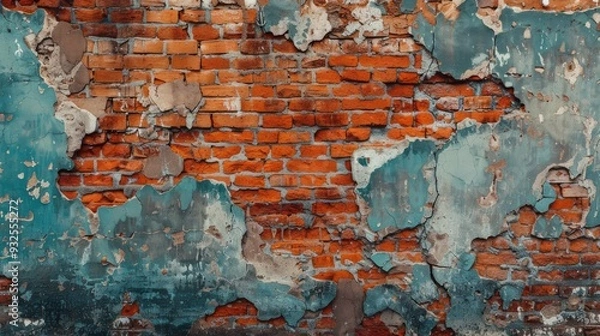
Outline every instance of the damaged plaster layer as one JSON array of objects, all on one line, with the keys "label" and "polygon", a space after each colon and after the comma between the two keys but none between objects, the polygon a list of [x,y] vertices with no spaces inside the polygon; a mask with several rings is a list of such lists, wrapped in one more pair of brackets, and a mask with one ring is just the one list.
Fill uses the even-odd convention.
[{"label": "damaged plaster layer", "polygon": [[[44,28],[36,35],[30,35],[26,37],[27,43],[31,49],[35,51],[41,63],[40,72],[46,83],[55,89],[58,94],[67,95],[82,91],[90,81],[88,69],[81,63],[87,44],[82,31],[79,27],[63,22],[58,22],[50,16],[46,16],[44,22]],[[59,100],[63,100],[61,96]]]},{"label": "damaged plaster layer", "polygon": [[382,18],[383,10],[374,2],[369,1],[367,6],[354,8],[351,15],[356,21],[351,22],[346,26],[342,35],[345,36],[350,36],[357,33],[356,37],[354,38],[355,42],[359,44],[365,40],[364,33],[376,33],[384,30],[384,27]]},{"label": "damaged plaster layer", "polygon": [[399,314],[405,322],[407,329],[411,332],[418,335],[429,335],[437,323],[437,319],[426,310],[418,305],[410,296],[395,285],[386,284],[378,286],[367,291],[363,307],[366,316],[371,316],[382,311],[389,309]]},{"label": "damaged plaster layer", "polygon": [[[549,169],[556,165],[568,166],[579,153],[573,151],[568,144],[561,144],[530,125],[526,120],[515,119],[502,121],[495,125],[476,125],[459,130],[453,139],[446,144],[438,155],[436,174],[438,196],[432,217],[426,222],[427,239],[431,244],[428,248],[430,262],[443,266],[452,266],[459,255],[470,250],[472,240],[497,235],[507,229],[506,223],[512,220],[511,214],[526,205],[535,205],[543,196],[541,184]],[[586,141],[580,137],[571,140]]]},{"label": "damaged plaster layer", "polygon": [[361,212],[367,215],[367,220],[370,230],[385,234],[399,229],[412,228],[423,223],[425,219],[431,217],[431,208],[437,196],[437,192],[434,179],[435,158],[436,145],[431,141],[416,140],[412,142],[406,141],[396,148],[388,151],[383,156],[381,152],[372,149],[358,150],[353,154],[353,176],[357,184],[357,193],[369,206],[368,210],[362,207]]},{"label": "damaged plaster layer", "polygon": [[167,176],[178,176],[183,170],[183,158],[172,151],[169,146],[163,145],[159,149],[157,154],[146,159],[142,172],[146,176],[150,178],[157,179]]},{"label": "damaged plaster layer", "polygon": [[[149,117],[155,116],[161,113],[169,111],[173,111],[186,118],[186,124],[187,128],[191,128],[199,107],[203,104],[203,100],[199,84],[194,82],[188,83],[181,80],[162,84],[157,86],[153,84],[149,90],[149,98],[139,99],[145,106],[150,105],[149,112]],[[149,122],[154,123],[151,117]]]},{"label": "damaged plaster layer", "polygon": [[292,263],[289,259],[280,255],[273,254],[266,251],[265,243],[259,235],[263,232],[264,228],[257,223],[248,220],[247,224],[247,232],[242,246],[245,259],[254,267],[258,278],[264,281],[275,281],[291,285],[302,275],[302,269],[296,263]]},{"label": "damaged plaster layer", "polygon": [[300,50],[305,51],[311,42],[323,39],[332,29],[331,23],[328,18],[328,14],[325,8],[315,5],[313,1],[309,1],[301,6],[299,2],[295,0],[282,0],[280,1],[269,1],[264,8],[264,25],[263,29],[272,33],[277,36],[283,35],[292,40],[295,46]]},{"label": "damaged plaster layer", "polygon": [[363,303],[365,295],[361,284],[354,280],[350,279],[341,279],[338,284],[338,289],[337,294],[333,302],[332,308],[334,317],[336,323],[333,332],[334,336],[341,336],[350,335],[354,333],[356,329],[360,324],[363,318]]},{"label": "damaged plaster layer", "polygon": [[496,281],[484,279],[480,278],[476,271],[472,269],[469,270],[461,268],[443,268],[433,267],[433,275],[437,283],[440,283],[447,291],[451,301],[451,305],[446,317],[446,326],[452,329],[460,335],[491,335],[498,331],[494,326],[490,326],[485,324],[482,317],[486,306],[486,302],[494,293],[498,289],[498,285]]},{"label": "damaged plaster layer", "polygon": [[66,101],[57,106],[55,117],[56,118],[63,121],[67,138],[67,155],[72,156],[75,151],[81,148],[82,141],[86,134],[89,134],[97,130],[97,121],[96,116],[86,110],[80,108],[72,102]]},{"label": "damaged plaster layer", "polygon": [[558,216],[553,216],[552,218],[548,219],[543,216],[539,216],[536,221],[533,230],[532,235],[542,239],[558,239],[563,231],[563,224],[561,218]]},{"label": "damaged plaster layer", "polygon": [[[253,266],[247,263],[242,256],[242,239],[246,231],[244,215],[241,209],[233,204],[224,185],[185,179],[169,191],[161,194],[150,187],[143,188],[123,206],[100,209],[95,216],[78,200],[68,201],[62,197],[55,183],[60,169],[71,169],[72,163],[66,155],[68,143],[62,122],[53,117],[56,95],[40,77],[37,57],[23,44],[24,36],[38,33],[44,21],[43,10],[29,16],[6,11],[0,21],[2,48],[0,52],[0,85],[5,93],[0,100],[0,110],[5,117],[0,124],[1,199],[19,201],[19,218],[22,225],[19,278],[21,325],[16,329],[3,329],[0,333],[27,332],[24,323],[44,334],[104,335],[114,326],[115,316],[122,305],[121,298],[127,291],[139,304],[140,312],[132,317],[151,323],[159,334],[185,333],[198,317],[212,313],[216,307],[244,297],[257,306],[261,320],[283,316],[290,325],[295,325],[307,310],[319,310],[329,304],[335,296],[335,283],[296,278],[294,285],[258,280]],[[0,222],[0,230],[8,233],[7,220]],[[2,216],[7,216],[7,202],[2,202]],[[3,250],[0,258],[6,260],[8,251]],[[5,262],[1,273],[8,274]]]}]

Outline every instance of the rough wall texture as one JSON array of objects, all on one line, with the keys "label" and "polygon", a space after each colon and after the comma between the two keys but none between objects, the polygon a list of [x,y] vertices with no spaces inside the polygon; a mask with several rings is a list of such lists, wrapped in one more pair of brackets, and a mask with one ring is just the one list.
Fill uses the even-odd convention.
[{"label": "rough wall texture", "polygon": [[[0,99],[0,154],[2,265],[0,288],[2,334],[198,334],[333,334],[337,335],[436,334],[595,334],[600,326],[600,255],[597,187],[600,181],[597,167],[600,67],[600,12],[595,1],[377,1],[77,0],[73,2],[4,0],[0,26],[0,79],[3,95]],[[18,285],[18,319],[13,318],[15,278]],[[11,244],[14,223],[19,224],[18,245]]]}]

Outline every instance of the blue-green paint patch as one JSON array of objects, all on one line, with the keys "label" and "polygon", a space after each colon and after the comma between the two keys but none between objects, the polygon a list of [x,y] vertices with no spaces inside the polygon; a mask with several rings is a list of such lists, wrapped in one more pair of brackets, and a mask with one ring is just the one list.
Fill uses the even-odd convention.
[{"label": "blue-green paint patch", "polygon": [[534,206],[535,210],[542,213],[548,211],[550,205],[556,200],[557,196],[557,195],[554,189],[550,184],[546,182],[543,186],[542,193],[542,197]]},{"label": "blue-green paint patch", "polygon": [[410,295],[413,300],[420,304],[432,301],[437,300],[439,296],[438,287],[433,280],[431,276],[431,267],[428,265],[418,264],[413,265],[412,273],[413,279],[410,286],[411,290]]},{"label": "blue-green paint patch", "polygon": [[402,0],[401,4],[400,5],[400,11],[403,13],[410,13],[414,12],[416,5],[417,0]]},{"label": "blue-green paint patch", "polygon": [[465,1],[457,8],[461,15],[454,21],[445,18],[441,13],[436,16],[437,24],[432,27],[422,15],[418,16],[417,21],[412,30],[412,35],[427,48],[438,62],[440,70],[452,74],[455,78],[460,78],[473,68],[489,62],[493,51],[494,32],[482,24],[480,20],[476,15],[477,9],[477,1]]},{"label": "blue-green paint patch", "polygon": [[522,284],[512,283],[514,284],[506,284],[501,286],[499,293],[502,299],[503,303],[503,310],[507,310],[512,302],[521,298],[524,287]]},{"label": "blue-green paint patch", "polygon": [[486,306],[486,300],[492,296],[498,287],[497,282],[480,278],[475,270],[448,269],[433,267],[433,276],[438,283],[442,284],[449,294],[451,301],[451,305],[448,311],[446,321],[446,325],[456,331],[465,331],[465,330],[482,332],[495,329],[485,324],[482,317]]},{"label": "blue-green paint patch", "polygon": [[[543,136],[536,137],[523,135],[539,132],[535,127],[516,121],[506,120],[494,125],[478,125],[459,130],[454,138],[449,141],[439,153],[436,168],[436,176],[438,195],[433,216],[427,221],[428,241],[432,243],[428,250],[438,265],[453,266],[457,257],[470,250],[472,240],[499,235],[504,229],[504,223],[509,220],[510,215],[523,206],[536,204],[542,197],[542,183],[538,186],[535,182],[546,176],[546,169],[555,163],[565,159],[563,154],[569,150],[568,144],[556,143],[551,137]],[[437,239],[442,234],[445,239]]]},{"label": "blue-green paint patch", "polygon": [[367,219],[370,229],[376,232],[388,228],[398,229],[413,228],[424,222],[425,217],[429,215],[428,204],[432,198],[432,193],[435,193],[435,186],[432,180],[427,175],[427,169],[431,168],[436,148],[435,144],[431,141],[415,141],[410,143],[406,149],[396,157],[374,170],[370,177],[368,185],[357,189],[358,194],[364,199],[371,209]]},{"label": "blue-green paint patch", "polygon": [[556,215],[549,219],[543,216],[539,216],[536,221],[533,230],[532,234],[537,237],[543,239],[558,239],[563,231],[563,223],[560,217]]},{"label": "blue-green paint patch", "polygon": [[429,335],[437,323],[437,319],[414,301],[409,294],[405,293],[396,286],[386,284],[374,288],[367,291],[366,297],[363,306],[364,311],[367,316],[371,316],[379,312],[389,309],[399,314],[405,322],[407,329],[418,335]]},{"label": "blue-green paint patch", "polygon": [[371,254],[372,255],[368,258],[370,259],[374,262],[373,263],[383,270],[383,271],[388,272],[392,269],[393,265],[392,260],[390,253],[382,252],[378,252]]},{"label": "blue-green paint patch", "polygon": [[460,255],[457,261],[457,267],[462,270],[467,271],[471,269],[476,259],[476,257],[474,254],[465,252]]}]

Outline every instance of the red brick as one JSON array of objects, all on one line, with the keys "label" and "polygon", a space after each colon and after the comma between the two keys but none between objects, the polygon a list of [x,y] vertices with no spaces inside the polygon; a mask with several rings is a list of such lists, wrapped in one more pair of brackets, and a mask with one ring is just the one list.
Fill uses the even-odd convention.
[{"label": "red brick", "polygon": [[360,56],[359,61],[360,65],[365,67],[382,68],[405,68],[410,66],[410,58],[407,56]]},{"label": "red brick", "polygon": [[213,120],[213,126],[217,128],[223,127],[242,128],[246,128],[257,127],[259,120],[258,115],[254,114],[216,114],[212,116]]},{"label": "red brick", "polygon": [[120,114],[107,114],[102,117],[99,122],[100,128],[103,130],[108,130],[123,131],[127,129],[127,122],[126,115]]},{"label": "red brick", "polygon": [[296,150],[295,146],[289,145],[273,145],[271,149],[271,154],[273,158],[278,158],[291,157],[295,156],[296,152]]},{"label": "red brick", "polygon": [[278,135],[278,142],[281,143],[296,143],[311,142],[311,134],[312,133],[308,132],[307,132],[285,131],[287,132],[280,132]]},{"label": "red brick", "polygon": [[184,171],[188,173],[207,174],[213,174],[219,172],[219,162],[209,162],[192,160],[188,159],[189,160],[184,160]]},{"label": "red brick", "polygon": [[332,160],[290,160],[286,165],[287,169],[291,172],[309,173],[312,172],[320,172],[324,173],[337,171],[337,165],[336,161]]},{"label": "red brick", "polygon": [[196,10],[186,9],[181,13],[180,17],[181,21],[193,23],[202,23],[206,22],[206,12],[203,10]]},{"label": "red brick", "polygon": [[352,115],[352,126],[386,126],[388,117],[386,112],[369,112],[365,113],[357,113]]},{"label": "red brick", "polygon": [[234,53],[238,51],[239,46],[237,42],[232,40],[215,40],[211,41],[202,41],[200,47],[202,54],[225,54]]},{"label": "red brick", "polygon": [[334,158],[338,158],[351,157],[353,153],[357,148],[358,150],[358,145],[354,144],[332,144],[331,149],[331,157]]},{"label": "red brick", "polygon": [[142,37],[145,38],[152,38],[156,37],[156,26],[152,25],[138,24],[129,24],[125,25],[119,25],[117,37],[122,38]]},{"label": "red brick", "polygon": [[83,184],[87,186],[113,186],[113,176],[111,175],[105,175],[95,174],[93,175],[85,175],[83,178]]},{"label": "red brick", "polygon": [[241,143],[251,143],[254,138],[254,133],[247,130],[239,132],[230,132],[220,131],[206,132],[203,134],[205,142],[218,142]]},{"label": "red brick", "polygon": [[262,58],[258,57],[237,57],[233,60],[232,64],[233,68],[240,70],[247,70],[260,69],[264,68],[264,64]]},{"label": "red brick", "polygon": [[229,158],[240,153],[241,151],[241,147],[239,146],[225,146],[223,147],[213,147],[212,150],[212,156],[213,156],[220,159]]},{"label": "red brick", "polygon": [[257,55],[266,54],[270,54],[270,41],[266,40],[246,40],[240,43],[240,52],[243,54]]},{"label": "red brick", "polygon": [[242,101],[242,110],[246,111],[255,112],[282,112],[286,106],[286,102],[282,100],[264,100],[254,99],[252,100],[246,100]]},{"label": "red brick", "polygon": [[391,99],[372,99],[368,100],[347,98],[342,101],[342,108],[346,110],[365,110],[386,109],[391,106]]},{"label": "red brick", "polygon": [[273,175],[269,177],[269,182],[272,188],[273,187],[294,187],[298,186],[298,177],[297,175],[287,174],[279,174],[277,175]]},{"label": "red brick", "polygon": [[332,114],[320,114],[316,115],[316,122],[317,126],[326,127],[345,126],[349,124],[349,117],[347,113],[336,113]]},{"label": "red brick", "polygon": [[466,84],[449,84],[437,83],[435,84],[422,84],[418,86],[419,90],[430,96],[434,98],[448,97],[471,96],[475,96],[475,91],[470,85]]},{"label": "red brick", "polygon": [[107,16],[106,9],[102,8],[79,8],[74,10],[75,17],[77,21],[82,22],[91,22],[98,23],[103,21]]},{"label": "red brick", "polygon": [[[198,43],[195,41],[191,41],[166,41],[166,50],[167,54],[198,54]],[[200,59],[197,55],[195,58]]]},{"label": "red brick", "polygon": [[349,128],[346,133],[346,137],[348,141],[365,141],[369,139],[371,134],[371,130],[372,129],[363,127],[361,128]]},{"label": "red brick", "polygon": [[345,140],[346,138],[346,130],[342,129],[322,129],[315,132],[315,141],[334,141]]},{"label": "red brick", "polygon": [[157,31],[157,37],[162,40],[186,40],[188,37],[187,26],[158,26]]},{"label": "red brick", "polygon": [[234,180],[234,184],[241,187],[243,187],[264,188],[265,184],[265,180],[264,176],[242,175],[236,175]]},{"label": "red brick", "polygon": [[342,79],[347,81],[364,82],[369,82],[371,78],[371,72],[363,70],[354,70],[348,69],[350,70],[346,70],[342,71],[341,76]]},{"label": "red brick", "polygon": [[293,120],[292,116],[288,115],[276,115],[266,114],[268,115],[263,115],[262,120],[262,127],[269,128],[283,128],[288,129],[292,128],[293,124]]},{"label": "red brick", "polygon": [[230,60],[225,58],[219,57],[202,57],[201,60],[201,65],[202,69],[207,69],[205,70],[214,69],[228,69],[230,66]]},{"label": "red brick", "polygon": [[341,82],[341,78],[340,74],[336,71],[332,70],[318,70],[320,71],[316,71],[316,81],[317,83],[326,84],[334,84],[339,83]]},{"label": "red brick", "polygon": [[195,55],[194,56],[190,55],[173,55],[172,58],[172,67],[173,69],[196,70],[200,70],[200,57]]},{"label": "red brick", "polygon": [[165,56],[151,55],[128,55],[124,57],[124,61],[125,67],[135,69],[155,69],[159,68],[161,69],[165,69],[169,67],[169,58]]},{"label": "red brick", "polygon": [[146,23],[154,23],[173,24],[178,22],[179,18],[179,12],[176,10],[154,10],[146,12]]},{"label": "red brick", "polygon": [[139,9],[117,9],[111,11],[109,17],[110,22],[117,23],[142,23],[144,14],[143,10]]},{"label": "red brick", "polygon": [[329,66],[335,67],[334,66],[354,67],[358,65],[358,57],[354,55],[333,55],[329,57],[328,62]]},{"label": "red brick", "polygon": [[280,97],[284,98],[299,97],[301,96],[301,87],[297,85],[280,85],[278,86],[277,87],[277,96]]}]

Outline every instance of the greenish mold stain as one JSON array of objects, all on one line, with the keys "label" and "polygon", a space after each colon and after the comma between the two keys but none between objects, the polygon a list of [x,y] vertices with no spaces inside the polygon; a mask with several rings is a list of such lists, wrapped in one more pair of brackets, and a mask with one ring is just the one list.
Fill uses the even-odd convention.
[{"label": "greenish mold stain", "polygon": [[413,228],[421,224],[430,213],[428,206],[435,194],[435,184],[427,175],[427,170],[432,168],[436,146],[432,141],[423,141],[419,140],[413,142],[399,155],[373,171],[370,176],[368,184],[363,188],[357,188],[358,195],[369,205],[371,210],[367,218],[369,228],[376,232],[388,228],[398,229]]},{"label": "greenish mold stain", "polygon": [[[63,123],[54,118],[55,93],[41,80],[37,58],[23,42],[26,35],[38,33],[42,27],[45,12],[39,11],[29,16],[5,10],[0,20],[0,83],[3,93],[0,99],[0,112],[6,117],[0,124],[0,131],[3,140],[0,144],[0,192],[2,217],[9,212],[9,199],[19,200],[20,248],[15,260],[19,260],[20,306],[21,317],[44,322],[36,326],[3,327],[1,335],[30,333],[35,329],[41,334],[106,335],[121,310],[121,296],[127,291],[140,304],[142,317],[151,321],[157,334],[185,334],[194,320],[214,312],[216,307],[244,297],[257,307],[260,320],[283,316],[289,325],[295,325],[307,310],[320,310],[335,298],[335,283],[317,281],[310,278],[299,279],[299,289],[286,284],[259,280],[253,266],[243,260],[241,243],[246,230],[243,211],[232,203],[225,186],[207,181],[198,182],[187,177],[168,192],[160,193],[150,187],[144,187],[130,200],[122,206],[100,208],[96,216],[85,208],[79,200],[69,201],[62,197],[55,183],[60,169],[71,169],[72,163],[66,155],[67,143]],[[6,274],[12,256],[3,251],[0,257],[2,273]],[[0,236],[4,245],[7,241],[8,221],[0,221]]]},{"label": "greenish mold stain", "polygon": [[412,273],[413,279],[410,286],[411,290],[410,294],[412,299],[416,302],[420,304],[433,301],[438,299],[439,297],[438,287],[433,280],[431,276],[431,266],[427,265],[420,264],[416,264],[413,266]]},{"label": "greenish mold stain", "polygon": [[532,233],[533,235],[542,239],[558,239],[563,231],[563,224],[562,219],[558,216],[553,216],[549,220],[543,216],[539,216],[534,225],[533,231]]},{"label": "greenish mold stain", "polygon": [[406,328],[411,332],[417,335],[429,335],[437,323],[437,319],[425,309],[420,306],[412,299],[410,295],[402,291],[399,287],[389,284],[378,286],[367,291],[363,306],[364,312],[368,317],[385,310],[389,309],[399,314],[405,322]]}]

